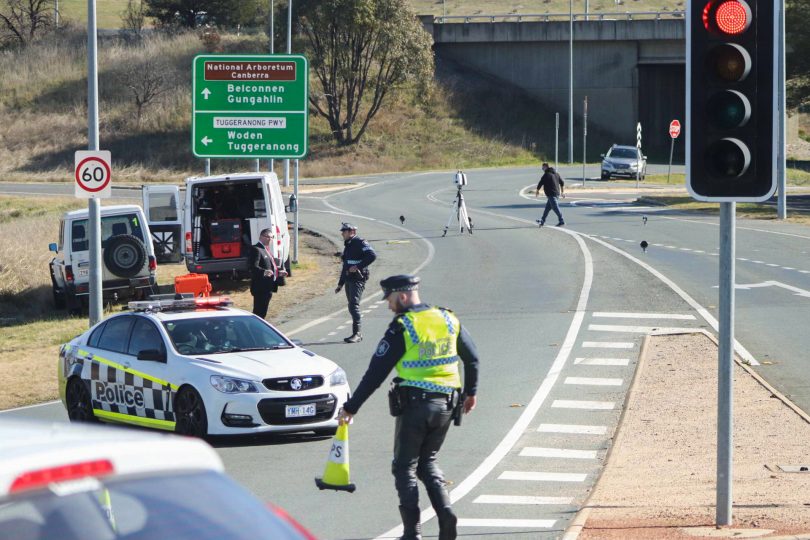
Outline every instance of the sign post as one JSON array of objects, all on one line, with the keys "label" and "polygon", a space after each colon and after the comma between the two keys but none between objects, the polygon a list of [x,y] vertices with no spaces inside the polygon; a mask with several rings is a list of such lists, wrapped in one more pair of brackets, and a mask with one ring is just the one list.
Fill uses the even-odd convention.
[{"label": "sign post", "polygon": [[637,165],[636,184],[636,188],[639,189],[639,181],[641,172],[640,167],[641,144],[642,136],[642,127],[640,121],[637,124]]},{"label": "sign post", "polygon": [[199,55],[193,60],[192,131],[192,150],[195,156],[206,158],[300,158],[306,156],[308,149],[308,63],[305,57],[298,55]]},{"label": "sign post", "polygon": [[673,119],[669,126],[669,134],[671,138],[671,146],[670,153],[668,170],[667,183],[669,184],[670,180],[672,160],[673,160],[674,145],[675,139],[679,136],[681,131],[681,127],[680,123],[677,119]]}]

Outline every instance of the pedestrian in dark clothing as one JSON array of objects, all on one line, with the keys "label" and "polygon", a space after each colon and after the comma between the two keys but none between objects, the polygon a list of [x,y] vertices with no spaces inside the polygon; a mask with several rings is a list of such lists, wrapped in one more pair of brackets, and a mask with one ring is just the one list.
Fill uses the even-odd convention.
[{"label": "pedestrian in dark clothing", "polygon": [[348,310],[352,318],[352,335],[343,340],[347,343],[356,343],[362,341],[360,304],[366,283],[369,278],[368,266],[376,260],[376,254],[368,242],[357,236],[357,229],[353,224],[343,222],[341,226],[341,233],[344,240],[344,250],[342,256],[342,268],[339,281],[334,293],[339,292],[344,285],[348,304]]},{"label": "pedestrian in dark clothing", "polygon": [[559,220],[557,226],[563,226],[565,223],[561,212],[559,208],[558,201],[560,197],[564,198],[564,181],[554,168],[549,166],[548,163],[543,163],[542,168],[544,172],[536,188],[536,197],[539,197],[539,192],[542,187],[547,198],[547,202],[541,219],[535,220],[541,228],[544,224],[546,219],[550,211],[554,211]]},{"label": "pedestrian in dark clothing", "polygon": [[268,228],[261,231],[259,241],[251,248],[249,265],[251,273],[251,282],[250,291],[253,297],[253,313],[265,319],[267,313],[272,294],[277,291],[280,282],[286,274],[286,270],[278,264],[272,254],[270,244],[273,238],[273,230]]},{"label": "pedestrian in dark clothing", "polygon": [[[454,414],[468,413],[476,407],[479,357],[471,337],[452,311],[422,303],[417,290],[420,278],[408,275],[391,276],[380,282],[389,307],[396,315],[377,347],[367,370],[355,391],[338,414],[339,423],[348,423],[395,367],[397,375],[390,397],[391,412],[396,418],[394,452],[392,467],[404,529],[402,540],[421,540],[421,530],[417,478],[423,482],[439,522],[439,540],[455,540],[457,519],[452,510],[443,475],[436,461]],[[462,390],[461,362],[464,366]]]}]

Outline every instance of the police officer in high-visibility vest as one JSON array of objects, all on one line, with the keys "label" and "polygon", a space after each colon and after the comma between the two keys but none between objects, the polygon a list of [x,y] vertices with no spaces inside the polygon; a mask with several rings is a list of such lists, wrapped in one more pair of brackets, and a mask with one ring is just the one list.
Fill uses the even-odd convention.
[{"label": "police officer in high-visibility vest", "polygon": [[[439,521],[440,540],[456,539],[456,518],[451,507],[442,472],[437,465],[436,458],[454,416],[468,413],[475,408],[478,376],[478,354],[469,334],[452,311],[422,303],[417,290],[420,278],[409,275],[396,275],[381,281],[383,296],[396,316],[378,345],[367,370],[356,390],[339,413],[340,423],[349,422],[369,396],[376,390],[394,368],[398,373],[388,399],[392,414],[396,417],[394,454],[392,468],[400,503],[399,508],[404,528],[403,540],[421,539],[421,532],[417,477],[423,482]],[[460,363],[464,365],[462,386]]]}]

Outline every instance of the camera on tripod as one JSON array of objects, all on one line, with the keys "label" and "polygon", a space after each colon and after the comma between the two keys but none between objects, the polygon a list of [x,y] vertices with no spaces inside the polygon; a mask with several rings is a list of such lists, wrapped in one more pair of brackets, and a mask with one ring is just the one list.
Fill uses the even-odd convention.
[{"label": "camera on tripod", "polygon": [[458,170],[456,174],[454,176],[454,183],[459,187],[466,186],[468,183],[467,177],[466,173],[465,173],[460,170]]}]

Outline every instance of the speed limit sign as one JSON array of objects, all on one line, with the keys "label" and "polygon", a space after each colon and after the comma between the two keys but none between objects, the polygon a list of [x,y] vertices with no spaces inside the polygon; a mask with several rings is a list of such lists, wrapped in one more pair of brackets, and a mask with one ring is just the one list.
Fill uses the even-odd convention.
[{"label": "speed limit sign", "polygon": [[76,151],[74,160],[75,164],[74,176],[75,180],[75,197],[87,199],[96,198],[109,198],[111,194],[111,151]]}]

